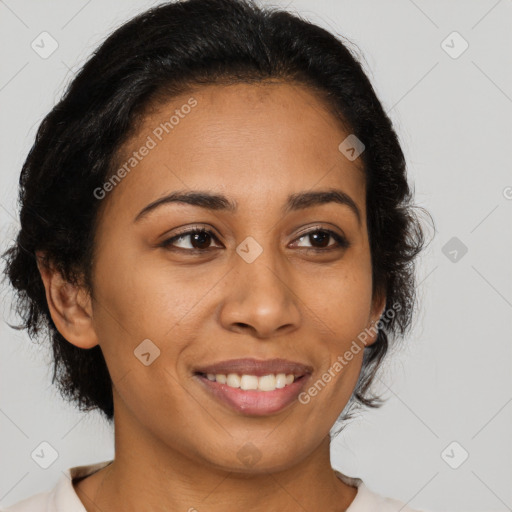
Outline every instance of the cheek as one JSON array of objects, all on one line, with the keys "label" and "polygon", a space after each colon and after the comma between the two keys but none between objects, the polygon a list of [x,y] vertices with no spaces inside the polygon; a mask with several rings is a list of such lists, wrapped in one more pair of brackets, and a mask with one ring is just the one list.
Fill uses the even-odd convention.
[{"label": "cheek", "polygon": [[[213,287],[222,275],[203,272],[190,267],[172,267],[166,259],[154,257],[131,259],[120,250],[117,255],[103,258],[96,271],[95,278],[98,299],[94,310],[95,328],[113,381],[117,382],[130,373],[130,380],[136,379],[141,389],[145,387],[151,388],[155,382],[164,382],[171,377],[166,372],[159,374],[161,365],[173,375],[179,375],[179,364],[182,354],[194,351],[196,345],[188,346],[212,313],[212,308],[205,312],[205,307],[212,301],[205,298],[206,291]],[[158,355],[154,366],[145,367],[136,354],[146,352],[146,345],[153,358],[153,353]],[[140,369],[151,369],[147,374],[139,375]],[[173,387],[172,378],[168,385]]]},{"label": "cheek", "polygon": [[119,253],[110,257],[107,253],[97,268],[95,277],[98,293],[98,302],[106,308],[111,315],[110,322],[114,321],[133,338],[138,339],[152,336],[156,339],[161,339],[174,328],[179,321],[191,314],[205,292],[206,281],[197,277],[197,272],[193,268],[177,267],[173,268],[169,261],[150,254],[146,257],[137,256],[130,257],[129,252]]},{"label": "cheek", "polygon": [[[322,395],[318,403],[326,401],[337,405],[342,408],[348,400],[354,388],[361,369],[364,348],[359,338],[368,326],[369,315],[371,310],[372,292],[371,263],[366,255],[359,254],[344,263],[344,267],[328,273],[308,277],[304,284],[303,291],[307,307],[305,311],[311,311],[311,321],[316,322],[314,328],[318,336],[315,345],[315,354],[319,361],[319,371],[309,388],[313,396]],[[328,417],[329,422],[341,412],[334,407],[332,411],[333,415]]]},{"label": "cheek", "polygon": [[336,344],[358,335],[367,325],[371,307],[372,291],[371,267],[362,260],[359,262],[355,261],[351,264],[344,264],[342,268],[331,271],[309,275],[304,281],[303,292],[304,302],[315,314],[318,320],[318,328],[327,334],[327,338]]}]

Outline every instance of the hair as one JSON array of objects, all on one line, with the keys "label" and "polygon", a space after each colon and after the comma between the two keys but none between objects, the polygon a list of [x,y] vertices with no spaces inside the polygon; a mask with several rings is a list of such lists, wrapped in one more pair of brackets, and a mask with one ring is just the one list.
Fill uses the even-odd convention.
[{"label": "hair", "polygon": [[[392,341],[404,336],[410,325],[415,303],[414,259],[424,246],[424,235],[416,214],[406,176],[406,162],[394,129],[361,65],[342,39],[294,14],[271,7],[261,8],[250,0],[188,0],[176,3],[165,3],[141,13],[113,32],[95,51],[68,86],[62,97],[40,124],[35,140],[22,167],[19,183],[20,228],[14,241],[2,255],[6,264],[4,272],[15,291],[15,310],[23,322],[12,328],[25,329],[33,340],[47,328],[53,355],[53,379],[64,398],[73,402],[83,411],[99,409],[110,423],[114,421],[112,383],[100,345],[84,350],[68,342],[54,326],[47,303],[44,285],[37,266],[36,251],[43,251],[46,265],[50,265],[71,283],[83,286],[94,297],[92,278],[95,236],[101,204],[92,192],[103,185],[116,168],[116,156],[123,145],[136,131],[142,117],[153,102],[168,100],[195,87],[210,84],[256,83],[273,80],[308,86],[326,101],[333,115],[340,119],[366,146],[361,156],[366,184],[367,223],[372,265],[373,293],[385,294],[386,304],[376,342],[364,349],[363,365],[350,404],[377,408],[384,402],[370,387]],[[394,315],[385,314],[393,308]]]}]

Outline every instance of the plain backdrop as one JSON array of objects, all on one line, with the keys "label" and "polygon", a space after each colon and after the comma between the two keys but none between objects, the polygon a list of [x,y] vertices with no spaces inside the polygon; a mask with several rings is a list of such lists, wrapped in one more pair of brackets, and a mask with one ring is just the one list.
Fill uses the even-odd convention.
[{"label": "plain backdrop", "polygon": [[[413,507],[441,511],[503,511],[512,509],[512,374],[511,370],[512,294],[512,176],[510,160],[512,137],[512,2],[491,0],[387,0],[285,0],[273,2],[351,40],[359,49],[364,66],[384,106],[393,121],[406,154],[417,203],[430,210],[436,225],[435,237],[418,264],[419,305],[413,329],[382,375],[379,387],[389,399],[383,409],[361,413],[332,443],[333,466],[349,475],[361,477],[374,491],[403,500]],[[14,238],[17,227],[17,185],[19,172],[42,118],[54,105],[80,65],[106,36],[130,17],[159,2],[136,0],[0,0],[0,188],[1,250]],[[49,351],[30,342],[26,333],[11,330],[4,321],[17,321],[9,309],[10,290],[2,290],[2,322],[0,326],[0,507],[54,486],[63,469],[113,458],[113,433],[97,413],[83,414],[64,402],[50,383]],[[55,447],[59,458],[46,470],[38,466],[30,455],[44,441]],[[43,59],[30,45],[45,31],[59,44],[52,55]]]}]

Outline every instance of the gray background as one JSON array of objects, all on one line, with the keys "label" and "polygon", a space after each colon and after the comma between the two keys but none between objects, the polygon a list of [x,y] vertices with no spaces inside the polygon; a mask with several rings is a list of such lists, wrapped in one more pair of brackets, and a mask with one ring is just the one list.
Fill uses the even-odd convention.
[{"label": "gray background", "polygon": [[[512,1],[340,0],[273,1],[355,42],[365,57],[364,66],[401,139],[416,192],[416,202],[431,211],[438,229],[418,268],[420,306],[413,331],[383,373],[379,386],[390,399],[382,410],[362,413],[333,443],[333,466],[352,476],[360,476],[374,491],[403,500],[418,509],[459,511],[512,510],[512,439],[510,432],[512,415],[511,356],[512,309],[511,264],[512,175],[510,161],[512,97]],[[1,144],[0,209],[2,251],[16,232],[16,200],[18,175],[41,119],[54,105],[80,64],[115,27],[156,2],[136,0],[0,1],[0,140]],[[81,414],[62,401],[50,383],[49,351],[31,343],[25,333],[13,331],[4,322],[0,323],[0,455],[0,505],[4,507],[37,492],[50,489],[66,468],[113,458],[113,434],[97,414]],[[58,451],[58,459],[47,469],[40,468],[29,455],[45,440]],[[44,60],[30,46],[43,31],[48,31],[60,46]],[[2,317],[13,323],[16,319],[9,309],[10,291],[2,288]],[[463,40],[450,34],[456,30],[470,46],[462,55],[453,58],[463,47]],[[466,451],[470,457],[456,469],[449,467],[459,465]]]}]

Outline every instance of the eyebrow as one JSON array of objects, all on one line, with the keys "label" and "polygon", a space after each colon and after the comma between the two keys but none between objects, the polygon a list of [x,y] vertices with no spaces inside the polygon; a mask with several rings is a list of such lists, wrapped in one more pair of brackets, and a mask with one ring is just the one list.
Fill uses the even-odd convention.
[{"label": "eyebrow", "polygon": [[[226,211],[230,213],[236,213],[238,206],[236,200],[231,200],[221,194],[217,194],[206,191],[175,191],[150,203],[141,210],[135,217],[134,222],[137,222],[162,205],[172,203],[179,203],[192,205],[198,207],[215,211]],[[361,224],[361,212],[352,198],[340,189],[329,189],[327,190],[302,192],[289,195],[285,204],[282,210],[283,215],[295,211],[306,209],[315,206],[331,203],[335,203],[346,206],[354,213],[357,218],[359,225]]]}]

